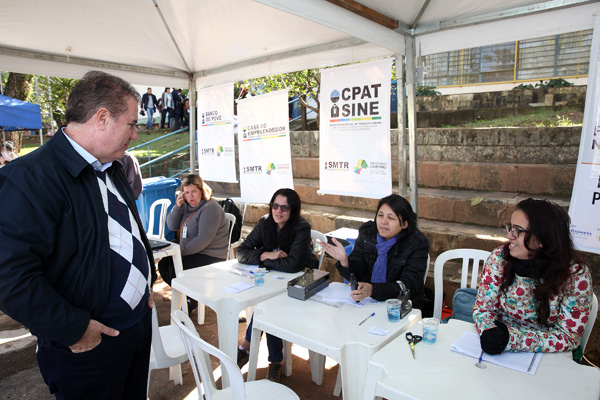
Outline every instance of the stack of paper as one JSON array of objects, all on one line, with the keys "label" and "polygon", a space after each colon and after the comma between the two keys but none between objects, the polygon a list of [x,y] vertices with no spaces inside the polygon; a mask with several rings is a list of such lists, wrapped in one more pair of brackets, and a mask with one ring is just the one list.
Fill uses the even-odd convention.
[{"label": "stack of paper", "polygon": [[254,284],[243,282],[237,282],[239,283],[232,284],[228,286],[223,287],[222,290],[231,293],[238,293],[246,290],[250,288],[255,286]]},{"label": "stack of paper", "polygon": [[[542,353],[520,352],[504,352],[497,355],[491,355],[484,353],[482,359],[484,361],[517,371],[534,375],[542,359]],[[464,332],[460,338],[453,344],[451,350],[470,357],[478,359],[482,351],[481,348],[479,335],[473,332]]]}]

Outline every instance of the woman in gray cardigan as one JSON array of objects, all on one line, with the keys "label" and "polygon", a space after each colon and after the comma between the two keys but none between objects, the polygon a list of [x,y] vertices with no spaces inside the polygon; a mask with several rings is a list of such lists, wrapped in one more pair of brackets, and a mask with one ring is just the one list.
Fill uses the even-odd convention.
[{"label": "woman in gray cardigan", "polygon": [[[167,217],[167,226],[173,231],[180,230],[180,247],[184,270],[195,268],[226,260],[229,239],[229,223],[222,208],[215,200],[211,199],[212,191],[209,186],[204,183],[200,176],[191,174],[184,178],[175,205]],[[158,268],[162,278],[167,284],[171,285],[171,281],[175,276],[174,264],[171,257],[167,257],[160,260]]]}]

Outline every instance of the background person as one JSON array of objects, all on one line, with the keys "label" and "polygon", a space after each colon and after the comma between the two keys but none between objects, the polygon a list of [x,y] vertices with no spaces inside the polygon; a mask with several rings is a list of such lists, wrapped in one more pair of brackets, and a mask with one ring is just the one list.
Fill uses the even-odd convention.
[{"label": "background person", "polygon": [[148,131],[153,129],[153,114],[158,106],[158,101],[156,97],[152,92],[152,88],[148,87],[147,92],[142,96],[141,105],[142,109],[146,112],[148,119],[145,127]]},{"label": "background person", "polygon": [[559,206],[546,200],[536,200],[529,198],[518,203],[507,227],[508,243],[494,250],[485,263],[473,312],[476,326],[480,334],[481,347],[487,354],[498,354],[504,351],[557,352],[572,350],[579,346],[585,325],[589,317],[592,295],[591,275],[589,270],[583,263],[574,248],[570,232],[570,220],[568,214]]},{"label": "background person", "polygon": [[2,151],[1,151],[0,155],[5,161],[5,163],[12,161],[17,158],[18,158],[18,156],[14,151],[13,143],[10,141],[6,141],[3,145]]},{"label": "background person", "polygon": [[408,201],[399,195],[392,194],[380,200],[377,208],[375,220],[364,223],[359,229],[359,234],[352,252],[348,258],[345,248],[334,238],[335,246],[322,242],[323,247],[327,253],[337,260],[336,267],[345,279],[350,280],[350,273],[354,274],[359,282],[358,289],[350,292],[354,300],[359,301],[369,296],[378,301],[400,297],[400,280],[410,291],[410,298],[415,308],[421,308],[424,298],[424,282],[429,246],[428,240],[417,228],[417,217]]},{"label": "background person", "polygon": [[[190,174],[184,178],[181,185],[180,192],[177,196],[175,205],[167,216],[167,226],[173,231],[180,230],[180,246],[184,270],[195,268],[226,260],[229,241],[229,223],[221,206],[211,198],[212,190],[198,175]],[[164,281],[170,286],[175,273],[172,257],[165,257],[158,263],[158,268]]]},{"label": "background person", "polygon": [[[312,249],[311,228],[310,223],[300,216],[301,210],[301,203],[300,198],[294,190],[287,188],[276,190],[269,203],[269,214],[261,218],[255,227],[237,250],[238,261],[245,264],[256,265],[272,270],[292,273],[301,271],[306,267],[313,269],[318,268],[318,260]],[[281,363],[283,359],[283,344],[280,338],[267,334],[268,357],[269,363],[267,378],[273,381],[279,382],[281,377]],[[238,350],[237,362],[240,368],[247,363],[252,330],[252,320],[248,326],[245,338]]]},{"label": "background person", "polygon": [[41,375],[52,393],[59,399],[146,399],[146,392],[151,341],[151,290],[148,283],[155,279],[153,257],[131,191],[120,164],[112,161],[123,156],[131,140],[137,140],[136,129],[139,95],[135,89],[120,78],[96,70],[86,74],[74,87],[68,99],[65,117],[67,125],[60,128],[48,142],[28,155],[18,158],[0,170],[0,207],[8,216],[0,226],[0,309],[12,318],[28,327],[38,339],[36,353]]},{"label": "background person", "polygon": [[[173,116],[173,100],[172,96],[170,92],[171,89],[167,86],[161,97],[161,105],[162,107],[161,112],[161,116],[160,129],[165,129],[165,121],[167,124],[167,128],[170,128],[171,124],[171,119]],[[166,119],[168,114],[168,120]]]}]

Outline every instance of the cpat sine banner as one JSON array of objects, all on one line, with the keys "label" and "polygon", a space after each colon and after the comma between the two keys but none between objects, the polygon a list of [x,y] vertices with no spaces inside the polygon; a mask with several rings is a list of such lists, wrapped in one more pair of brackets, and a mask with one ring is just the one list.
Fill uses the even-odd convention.
[{"label": "cpat sine banner", "polygon": [[234,138],[233,109],[233,84],[231,83],[198,90],[198,147],[197,155],[200,175],[204,180],[237,183],[235,167]]},{"label": "cpat sine banner", "polygon": [[569,210],[569,214],[571,218],[571,232],[575,245],[579,250],[596,253],[600,253],[600,107],[600,70],[597,66],[600,62],[600,16],[596,16],[591,51],[584,117],[576,173]]},{"label": "cpat sine banner", "polygon": [[321,70],[320,135],[320,193],[375,198],[382,198],[392,193],[390,128],[391,86],[391,70],[393,58]]}]

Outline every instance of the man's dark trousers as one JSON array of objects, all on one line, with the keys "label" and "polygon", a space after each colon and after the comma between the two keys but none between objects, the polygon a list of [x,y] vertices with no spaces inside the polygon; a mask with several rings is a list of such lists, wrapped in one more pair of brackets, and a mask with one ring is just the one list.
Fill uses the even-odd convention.
[{"label": "man's dark trousers", "polygon": [[148,397],[146,393],[149,368],[149,360],[152,334],[151,315],[151,310],[149,307],[144,317],[137,325],[124,330],[116,337],[102,336],[102,342],[92,350],[81,353],[72,353],[68,347],[57,343],[50,347],[38,346],[37,357],[40,370],[45,381],[57,399],[137,399],[144,400]]}]

